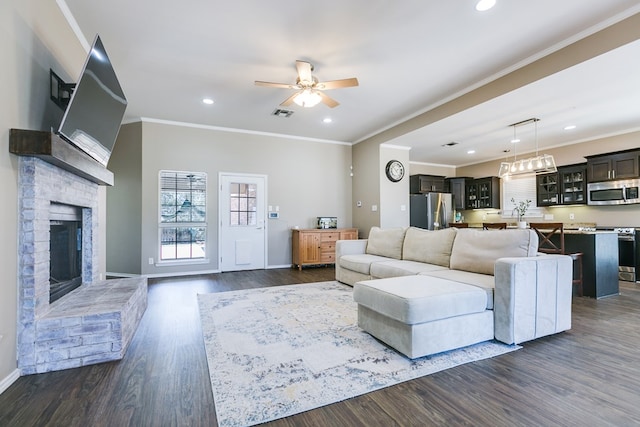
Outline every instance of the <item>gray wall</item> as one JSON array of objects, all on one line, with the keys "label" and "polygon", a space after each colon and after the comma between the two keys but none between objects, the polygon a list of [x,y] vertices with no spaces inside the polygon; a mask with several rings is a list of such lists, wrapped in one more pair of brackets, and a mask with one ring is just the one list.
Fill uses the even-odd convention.
[{"label": "gray wall", "polygon": [[[372,143],[360,143],[353,146],[353,197],[352,206],[354,207],[353,216],[354,227],[359,228],[359,234],[361,238],[366,238],[371,227],[380,225],[380,210],[372,211],[372,205],[380,206],[380,173],[385,173],[380,171],[380,148],[378,144]],[[357,207],[358,202],[362,205]]]},{"label": "gray wall", "polygon": [[0,386],[10,383],[17,374],[16,348],[18,215],[17,196],[17,158],[8,152],[9,128],[48,130],[61,116],[61,111],[56,111],[49,100],[49,68],[53,68],[62,77],[74,82],[83,64],[86,54],[53,1],[37,0],[3,0],[0,4],[0,80],[4,83],[0,108],[0,137],[3,142],[0,152],[0,179],[2,186],[3,209],[0,209],[0,283],[0,380]]},{"label": "gray wall", "polygon": [[106,230],[108,236],[106,246],[107,272],[116,272],[127,275],[141,275],[141,230],[142,208],[142,126],[139,122],[122,126],[109,163],[109,168],[114,174],[114,186],[107,189]]},{"label": "gray wall", "polygon": [[[133,203],[138,190],[132,191],[130,186],[139,187],[141,216],[129,218],[121,214],[119,221],[132,221],[138,223],[130,226],[135,230],[140,227],[140,247],[135,246],[135,237],[108,233],[108,247],[120,248],[119,258],[131,258],[139,260],[141,273],[151,275],[167,275],[185,273],[218,271],[218,173],[226,172],[267,175],[267,205],[279,206],[280,218],[268,220],[268,267],[287,266],[291,264],[291,227],[298,226],[302,228],[315,227],[316,216],[337,216],[339,227],[352,227],[350,162],[352,146],[309,141],[281,136],[236,132],[200,127],[184,126],[144,120],[141,125],[141,156],[139,166],[122,154],[112,158],[110,165],[111,170],[135,169],[140,171],[140,181],[136,173],[132,172],[126,184],[119,188],[118,183],[110,191],[110,197],[123,191],[122,203]],[[158,174],[160,170],[172,170],[205,172],[208,176],[208,251],[209,263],[180,266],[157,266],[148,264],[148,258],[158,259]],[[116,145],[116,151],[137,145],[130,140],[138,137],[129,131],[123,133]],[[130,265],[113,263],[108,259],[109,271],[115,273],[131,273]],[[111,265],[129,269],[130,271],[111,270]],[[109,228],[118,228],[117,224],[110,222]]]}]

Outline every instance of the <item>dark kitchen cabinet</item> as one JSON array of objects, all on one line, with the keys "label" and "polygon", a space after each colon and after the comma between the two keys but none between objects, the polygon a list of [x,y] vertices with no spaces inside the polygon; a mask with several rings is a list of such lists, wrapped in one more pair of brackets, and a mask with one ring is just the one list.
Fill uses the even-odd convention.
[{"label": "dark kitchen cabinet", "polygon": [[452,193],[453,201],[453,207],[457,210],[462,210],[466,209],[466,189],[467,183],[469,183],[474,179],[467,177],[454,177],[452,178],[446,178],[445,183],[445,191]]},{"label": "dark kitchen cabinet", "polygon": [[639,162],[640,150],[627,150],[613,153],[591,156],[586,156],[587,160],[587,176],[588,182],[598,182],[621,179],[636,178],[640,176]]},{"label": "dark kitchen cabinet", "polygon": [[537,206],[551,206],[581,204],[586,204],[587,193],[586,174],[587,168],[586,164],[578,164],[559,167],[557,172],[537,175],[536,182]]},{"label": "dark kitchen cabinet", "polygon": [[577,165],[558,167],[558,177],[560,188],[559,199],[559,203],[563,205],[580,204],[586,204],[587,200],[587,195],[586,174],[587,168],[586,164]]},{"label": "dark kitchen cabinet", "polygon": [[496,177],[488,177],[471,180],[466,186],[466,209],[487,209],[489,208],[500,209],[500,178]]},{"label": "dark kitchen cabinet", "polygon": [[422,194],[432,192],[445,192],[445,176],[427,175],[420,174],[416,175],[410,175],[410,194]]},{"label": "dark kitchen cabinet", "polygon": [[559,199],[558,172],[542,174],[536,176],[536,180],[537,206],[548,206],[557,205]]}]

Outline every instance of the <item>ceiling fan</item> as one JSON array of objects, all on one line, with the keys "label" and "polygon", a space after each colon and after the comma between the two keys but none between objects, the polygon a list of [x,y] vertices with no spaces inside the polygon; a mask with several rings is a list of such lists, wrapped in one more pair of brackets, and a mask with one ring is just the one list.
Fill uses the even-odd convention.
[{"label": "ceiling fan", "polygon": [[298,77],[295,84],[276,83],[261,81],[255,81],[256,85],[261,86],[292,89],[297,89],[298,91],[289,97],[279,105],[284,106],[288,106],[294,103],[303,107],[312,107],[322,102],[331,108],[338,107],[339,103],[321,91],[326,90],[358,86],[358,82],[357,78],[353,78],[320,82],[311,74],[314,69],[312,64],[306,61],[296,60],[296,68],[298,73]]}]

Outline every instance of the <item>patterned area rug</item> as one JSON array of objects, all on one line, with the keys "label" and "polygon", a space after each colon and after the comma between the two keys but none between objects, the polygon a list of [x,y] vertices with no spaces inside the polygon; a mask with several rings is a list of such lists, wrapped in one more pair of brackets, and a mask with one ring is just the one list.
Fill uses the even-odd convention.
[{"label": "patterned area rug", "polygon": [[198,295],[202,328],[218,422],[221,427],[253,425],[284,417],[343,400],[466,363],[496,356],[520,348],[491,341],[448,352],[411,360],[374,339],[357,326],[357,309],[352,297],[352,288],[337,282],[316,283]]}]

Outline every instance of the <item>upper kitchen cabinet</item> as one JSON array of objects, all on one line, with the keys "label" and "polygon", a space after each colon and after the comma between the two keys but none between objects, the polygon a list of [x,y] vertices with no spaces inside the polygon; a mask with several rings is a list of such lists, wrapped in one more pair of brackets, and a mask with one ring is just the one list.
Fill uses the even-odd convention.
[{"label": "upper kitchen cabinet", "polygon": [[581,164],[562,166],[557,168],[557,172],[537,175],[536,182],[537,206],[551,206],[581,204],[586,204],[586,176],[587,164]]},{"label": "upper kitchen cabinet", "polygon": [[410,175],[410,194],[422,194],[432,192],[445,192],[445,176],[427,175],[420,174],[416,175]]},{"label": "upper kitchen cabinet", "polygon": [[559,197],[558,172],[542,174],[536,175],[536,184],[537,206],[548,206],[557,205]]},{"label": "upper kitchen cabinet", "polygon": [[577,204],[587,204],[587,193],[586,176],[587,164],[579,164],[577,165],[558,167],[558,176],[560,187],[560,198],[559,203],[564,205]]},{"label": "upper kitchen cabinet", "polygon": [[500,178],[496,177],[488,177],[471,180],[466,184],[466,209],[487,209],[491,208],[498,209],[500,208]]},{"label": "upper kitchen cabinet", "polygon": [[587,156],[587,178],[588,182],[598,182],[621,179],[636,178],[640,176],[639,163],[640,150],[634,149],[599,155]]},{"label": "upper kitchen cabinet", "polygon": [[453,194],[453,207],[457,210],[462,210],[466,209],[466,189],[467,183],[469,183],[474,179],[467,177],[454,177],[450,178],[446,178],[445,183],[445,190]]}]

